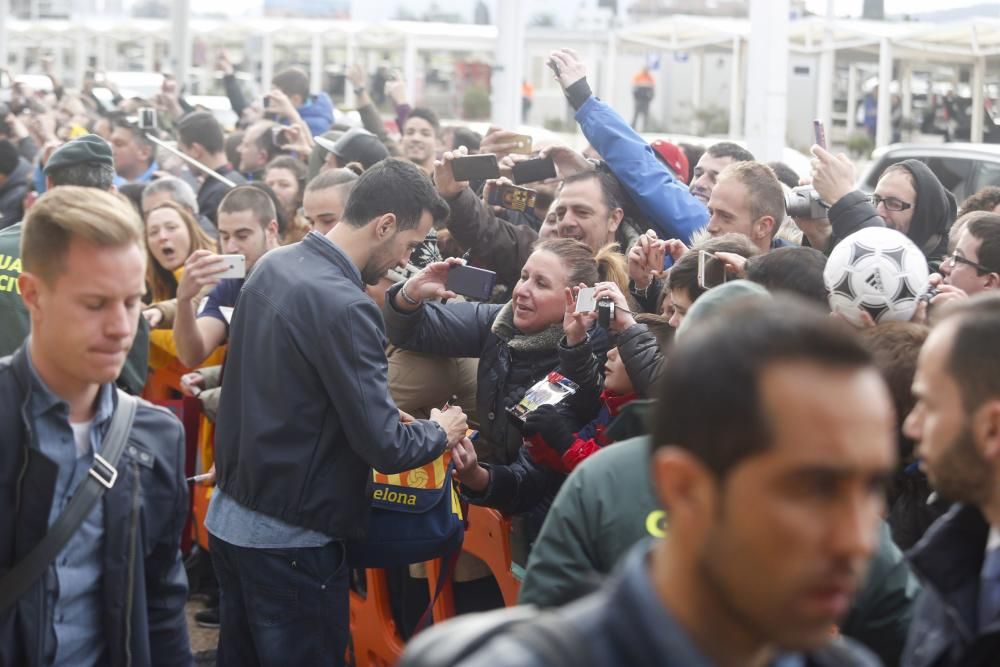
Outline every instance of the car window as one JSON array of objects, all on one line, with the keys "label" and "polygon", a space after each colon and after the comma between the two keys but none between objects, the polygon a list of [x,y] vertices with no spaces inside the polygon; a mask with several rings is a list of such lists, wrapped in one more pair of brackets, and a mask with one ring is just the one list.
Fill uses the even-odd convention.
[{"label": "car window", "polygon": [[931,170],[948,190],[952,191],[958,201],[962,201],[973,192],[971,181],[973,166],[973,160],[958,158],[931,157],[924,160]]},{"label": "car window", "polygon": [[979,164],[979,169],[975,180],[974,187],[970,189],[970,192],[977,192],[984,187],[989,186],[1000,186],[1000,163],[994,162],[981,161]]}]

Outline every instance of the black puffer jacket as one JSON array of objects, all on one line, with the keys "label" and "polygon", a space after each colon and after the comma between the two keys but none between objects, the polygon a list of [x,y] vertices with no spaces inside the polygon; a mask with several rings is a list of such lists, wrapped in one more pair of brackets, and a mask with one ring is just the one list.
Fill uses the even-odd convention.
[{"label": "black puffer jacket", "polygon": [[665,357],[656,336],[651,332],[645,324],[635,324],[617,336],[617,346],[622,360],[637,396],[643,399],[652,398],[658,380],[662,372]]},{"label": "black puffer jacket", "polygon": [[[388,337],[394,345],[419,352],[451,357],[479,357],[477,407],[480,420],[480,437],[477,448],[481,460],[488,463],[509,464],[515,461],[522,444],[522,435],[506,414],[507,405],[522,397],[525,391],[551,371],[559,368],[558,343],[562,335],[561,323],[535,334],[525,335],[513,326],[511,305],[481,304],[454,302],[445,305],[427,302],[413,313],[402,313],[392,304],[401,285],[396,285],[387,292],[383,313]],[[591,333],[591,344],[595,355],[604,358],[608,348],[608,339],[603,329],[595,328]]]},{"label": "black puffer jacket", "polygon": [[[957,213],[957,203],[953,194],[944,187],[927,165],[915,158],[901,161],[898,165],[908,170],[913,177],[917,195],[912,222],[907,236],[921,249],[928,261],[935,269],[947,252],[948,233]],[[843,197],[829,209],[829,218],[833,228],[833,235],[827,248],[828,254],[837,243],[853,233],[868,227],[883,227],[884,222],[868,199],[868,195],[856,190]]]}]

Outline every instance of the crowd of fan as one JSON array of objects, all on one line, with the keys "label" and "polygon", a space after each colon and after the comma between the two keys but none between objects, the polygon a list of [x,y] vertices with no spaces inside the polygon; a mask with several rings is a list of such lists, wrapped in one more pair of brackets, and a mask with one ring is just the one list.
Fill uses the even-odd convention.
[{"label": "crowd of fan", "polygon": [[[895,462],[876,539],[860,550],[873,561],[845,618],[828,620],[890,665],[989,665],[1000,655],[998,618],[976,618],[977,601],[988,598],[986,582],[977,598],[952,569],[941,575],[937,560],[964,538],[980,560],[964,561],[978,579],[990,521],[977,511],[1000,499],[1000,449],[993,443],[980,452],[993,489],[977,497],[957,486],[932,490],[915,448],[924,437],[913,415],[935,400],[939,386],[911,390],[924,341],[962,318],[997,317],[997,302],[977,295],[1000,288],[1000,188],[989,187],[959,205],[922,161],[906,160],[885,170],[872,197],[857,190],[853,164],[816,146],[808,180],[830,208],[825,219],[790,219],[784,194],[800,180],[786,165],[759,163],[746,149],[726,141],[701,147],[646,141],[591,91],[581,59],[563,49],[550,58],[590,149],[536,141],[533,155],[518,154],[515,132],[493,127],[485,137],[462,127],[442,127],[434,111],[408,104],[401,80],[386,83],[395,118],[384,122],[360,67],[350,71],[363,128],[345,125],[326,94],[310,95],[307,74],[295,68],[277,74],[264,100],[245,101],[227,59],[218,60],[239,126],[227,133],[211,112],[191,107],[169,77],[156,99],[117,99],[109,110],[88,90],[55,89],[46,96],[18,89],[0,127],[0,355],[12,354],[30,332],[14,269],[26,217],[37,197],[68,185],[124,194],[144,221],[147,257],[141,327],[118,384],[138,394],[150,370],[173,369],[217,424],[219,484],[207,521],[222,587],[220,663],[281,664],[329,636],[342,638],[346,623],[259,634],[253,606],[267,604],[232,582],[242,576],[235,548],[320,547],[352,530],[363,511],[363,477],[346,480],[357,468],[332,473],[321,496],[341,509],[322,517],[322,502],[289,510],[280,497],[313,489],[308,467],[347,466],[337,456],[315,464],[267,453],[291,440],[322,442],[331,428],[352,436],[352,420],[388,400],[405,421],[429,419],[445,432],[463,498],[515,517],[514,557],[528,563],[520,599],[545,608],[564,605],[594,592],[633,546],[647,536],[697,540],[698,501],[677,490],[663,520],[667,463],[651,462],[643,414],[650,413],[656,445],[708,432],[704,465],[721,478],[748,455],[742,429],[763,441],[777,432],[762,423],[763,397],[746,409],[748,354],[762,365],[817,355],[857,355],[848,365],[877,367],[891,393]],[[851,232],[884,225],[907,235],[927,257],[936,291],[910,321],[868,326],[849,335],[830,313],[823,278],[827,253]],[[301,304],[300,285],[282,283],[280,247],[315,244],[323,234],[354,261],[373,308],[346,304],[354,331],[333,334],[324,314],[270,313],[268,303]],[[748,625],[787,649],[800,649],[789,609],[760,609],[783,604],[781,578],[803,564],[763,565],[754,541],[702,545],[722,590],[745,600],[731,615],[758,614]],[[489,190],[507,185],[516,164],[532,157],[552,158],[557,178],[531,184],[536,206],[518,211],[488,205]],[[497,608],[503,602],[483,563],[464,555],[455,569],[456,603],[465,611]],[[522,424],[507,414],[533,385],[556,369],[579,387],[567,401],[533,411]],[[449,269],[461,262],[497,272],[497,285],[487,302],[458,298],[446,287]],[[394,612],[405,636],[428,601],[421,567],[399,573]],[[358,456],[377,469],[414,467],[435,452],[390,442]],[[479,152],[497,155],[502,178],[481,183],[455,180],[453,161]],[[409,239],[390,256],[365,247],[358,230],[374,220],[374,239],[387,215]],[[844,480],[816,478],[796,496],[821,524],[820,486],[834,500]],[[673,645],[681,664],[731,664],[690,627],[687,613],[671,608],[700,652],[719,662],[684,662],[688,648]],[[698,279],[700,250],[723,260],[730,281],[707,290]],[[602,646],[608,664],[644,664],[641,651],[663,651],[646,638],[630,653],[621,646]],[[576,312],[576,295],[586,286],[616,308],[603,326],[596,312]],[[494,644],[494,664],[548,664],[537,644],[524,655]],[[787,664],[871,664],[861,648],[844,653]],[[336,420],[301,409],[300,395],[325,392]],[[337,290],[338,283],[305,260],[297,280]],[[580,611],[580,636],[615,623],[593,611]],[[243,255],[248,279],[219,277],[229,267],[223,255]],[[317,358],[301,350],[327,335],[342,349]],[[982,371],[967,379],[995,403],[1000,393]],[[937,533],[964,528],[976,536],[920,541],[937,520]],[[359,386],[384,375],[390,397],[373,397]],[[367,336],[384,348],[384,361],[352,346]],[[996,369],[996,347],[971,349],[986,369]],[[141,127],[137,116],[143,107],[157,108],[157,129]],[[413,664],[441,664],[426,645],[412,653]],[[159,143],[167,142],[214,173],[193,167]],[[714,563],[745,558],[760,570]],[[974,508],[946,515],[953,500]],[[996,432],[970,436],[996,443]],[[901,553],[921,543],[910,562]],[[777,535],[753,521],[761,536]],[[926,600],[914,618],[922,586]]]}]

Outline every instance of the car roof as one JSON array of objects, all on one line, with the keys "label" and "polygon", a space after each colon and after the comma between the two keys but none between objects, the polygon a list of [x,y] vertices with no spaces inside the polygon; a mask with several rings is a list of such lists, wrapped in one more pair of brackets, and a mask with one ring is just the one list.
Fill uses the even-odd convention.
[{"label": "car roof", "polygon": [[897,143],[877,149],[872,153],[872,158],[875,162],[887,156],[938,157],[964,157],[972,159],[983,159],[1000,161],[1000,145],[994,144],[960,143],[944,143],[938,144],[918,143]]}]

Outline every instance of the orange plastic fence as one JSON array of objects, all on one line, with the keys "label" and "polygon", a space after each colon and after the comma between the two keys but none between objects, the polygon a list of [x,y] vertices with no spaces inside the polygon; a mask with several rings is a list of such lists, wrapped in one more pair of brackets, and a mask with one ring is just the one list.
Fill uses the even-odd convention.
[{"label": "orange plastic fence", "polygon": [[[202,484],[196,484],[191,487],[193,519],[192,526],[192,537],[201,548],[207,551],[209,550],[208,536],[204,524],[205,517],[214,486]],[[197,470],[201,472],[208,472],[214,463],[214,423],[201,414],[198,437],[197,454],[200,460]]]}]

